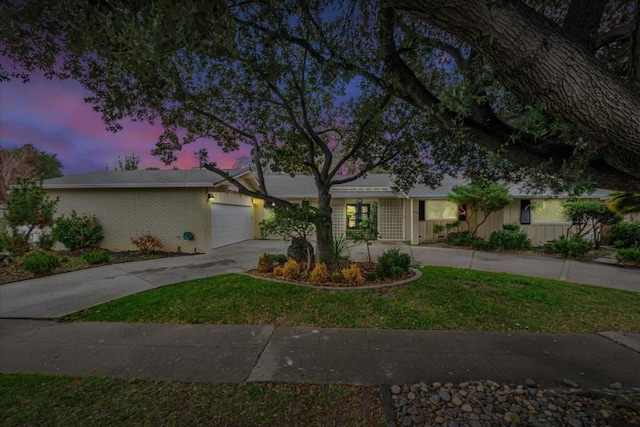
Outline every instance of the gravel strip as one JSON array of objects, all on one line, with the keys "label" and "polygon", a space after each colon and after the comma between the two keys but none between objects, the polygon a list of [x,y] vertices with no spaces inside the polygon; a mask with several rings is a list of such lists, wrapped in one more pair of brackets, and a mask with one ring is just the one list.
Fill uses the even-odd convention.
[{"label": "gravel strip", "polygon": [[532,380],[527,379],[524,385],[508,384],[500,384],[490,380],[465,382],[460,384],[422,383],[410,385],[394,385],[390,387],[391,399],[396,416],[397,426],[431,425],[452,427],[463,426],[527,425],[532,426],[619,426],[640,425],[640,387],[624,387],[618,383],[611,384],[609,388],[601,390],[584,390],[567,380],[568,389],[542,389]]}]

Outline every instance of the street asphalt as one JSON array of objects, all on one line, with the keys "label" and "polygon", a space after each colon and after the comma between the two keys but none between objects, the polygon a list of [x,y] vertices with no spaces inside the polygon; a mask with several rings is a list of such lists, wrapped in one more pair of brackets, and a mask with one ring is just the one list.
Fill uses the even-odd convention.
[{"label": "street asphalt", "polygon": [[[489,379],[500,382],[520,383],[529,378],[546,387],[565,386],[573,382],[584,388],[600,388],[615,383],[640,386],[640,335],[606,330],[599,334],[556,334],[305,328],[268,325],[195,325],[80,322],[60,323],[53,319],[123,296],[192,279],[227,273],[242,272],[254,267],[258,256],[264,252],[285,252],[286,242],[271,240],[256,240],[233,245],[204,254],[106,266],[8,284],[0,285],[0,373],[35,372],[71,375],[104,375],[122,378],[136,377],[193,382],[290,382],[372,384],[412,383],[422,381],[459,382],[477,379]],[[640,292],[640,271],[596,263],[585,263],[548,258],[406,245],[399,243],[398,248],[411,254],[415,265],[442,265],[521,274]],[[372,245],[373,257],[392,246],[387,242]],[[361,260],[367,250],[363,246],[352,249],[352,259]]]}]

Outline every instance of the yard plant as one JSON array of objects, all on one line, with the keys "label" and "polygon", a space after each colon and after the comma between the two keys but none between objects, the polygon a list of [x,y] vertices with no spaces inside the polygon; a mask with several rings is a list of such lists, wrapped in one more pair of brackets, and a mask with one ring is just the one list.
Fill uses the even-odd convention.
[{"label": "yard plant", "polygon": [[36,251],[38,252],[31,252],[24,256],[23,261],[23,267],[30,272],[37,275],[48,273],[59,267],[61,264],[60,259],[53,253]]},{"label": "yard plant", "polygon": [[56,220],[53,230],[53,235],[54,239],[62,243],[67,249],[74,250],[98,245],[103,238],[103,231],[102,226],[95,215],[78,214],[74,209],[67,218],[64,215]]}]

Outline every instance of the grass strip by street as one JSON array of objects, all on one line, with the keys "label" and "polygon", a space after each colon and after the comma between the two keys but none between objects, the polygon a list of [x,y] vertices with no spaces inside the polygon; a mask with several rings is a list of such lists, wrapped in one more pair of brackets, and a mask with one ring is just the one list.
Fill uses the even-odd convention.
[{"label": "grass strip by street", "polygon": [[71,377],[35,374],[0,374],[0,425],[78,426],[82,425],[103,426],[126,425],[155,426],[159,425],[170,426],[225,425],[241,426],[324,425],[385,426],[385,420],[378,387],[360,387],[340,385],[280,384],[251,383],[233,384],[181,383],[141,380],[124,380],[99,377]]},{"label": "grass strip by street", "polygon": [[125,297],[66,317],[61,320],[214,324],[267,324],[301,326],[485,331],[592,332],[610,330],[621,332],[640,332],[640,294],[630,292],[501,273],[493,273],[445,267],[424,267],[422,279],[404,286],[370,290],[339,291],[311,289],[290,284],[265,281],[245,275],[233,274],[191,281]]}]

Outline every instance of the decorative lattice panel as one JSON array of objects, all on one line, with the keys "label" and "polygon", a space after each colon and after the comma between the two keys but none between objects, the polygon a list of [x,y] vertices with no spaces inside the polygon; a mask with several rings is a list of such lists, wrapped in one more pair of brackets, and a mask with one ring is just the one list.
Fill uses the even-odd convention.
[{"label": "decorative lattice panel", "polygon": [[380,234],[380,239],[399,240],[403,239],[403,207],[402,200],[398,199],[378,199],[378,230]]}]

